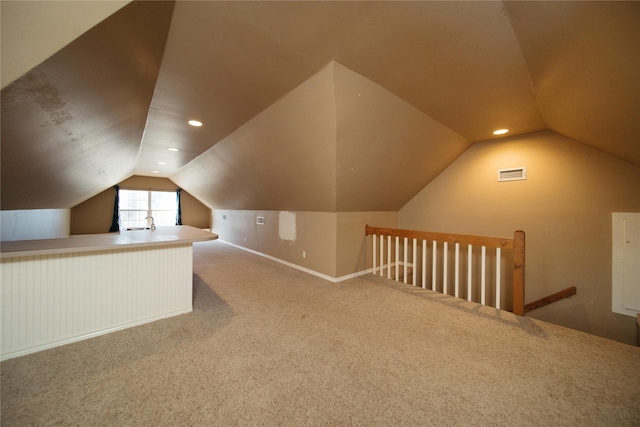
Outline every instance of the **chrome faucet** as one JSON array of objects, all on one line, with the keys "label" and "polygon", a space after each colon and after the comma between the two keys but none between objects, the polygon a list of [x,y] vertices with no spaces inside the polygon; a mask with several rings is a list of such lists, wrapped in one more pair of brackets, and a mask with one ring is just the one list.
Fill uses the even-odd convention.
[{"label": "chrome faucet", "polygon": [[151,216],[149,216],[144,219],[146,220],[150,218],[151,218],[151,227],[150,225],[151,230],[156,230],[156,226],[154,220],[155,219]]}]

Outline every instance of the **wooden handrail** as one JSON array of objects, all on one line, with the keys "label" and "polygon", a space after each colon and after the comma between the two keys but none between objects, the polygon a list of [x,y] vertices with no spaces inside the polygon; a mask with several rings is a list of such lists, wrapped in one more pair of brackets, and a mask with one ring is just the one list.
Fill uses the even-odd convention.
[{"label": "wooden handrail", "polygon": [[524,308],[525,313],[547,305],[552,303],[569,297],[575,295],[577,291],[575,287],[570,287],[566,289],[553,294],[525,305]]},{"label": "wooden handrail", "polygon": [[514,249],[514,239],[508,238],[484,236],[444,233],[421,231],[371,227],[366,224],[365,229],[366,236],[374,234],[381,235],[403,237],[430,240],[435,240],[441,242],[467,244],[497,248]]}]

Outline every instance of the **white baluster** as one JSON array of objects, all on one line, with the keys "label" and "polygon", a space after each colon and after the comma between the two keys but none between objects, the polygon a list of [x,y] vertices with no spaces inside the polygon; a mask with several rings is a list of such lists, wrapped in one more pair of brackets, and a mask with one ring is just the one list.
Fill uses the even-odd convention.
[{"label": "white baluster", "polygon": [[384,235],[381,235],[380,238],[380,276],[384,276],[384,264],[385,266],[384,259]]},{"label": "white baluster", "polygon": [[387,257],[388,261],[387,276],[388,279],[391,279],[391,252],[392,241],[391,236],[388,236],[387,243]]},{"label": "white baluster", "polygon": [[443,247],[443,293],[448,295],[448,242],[444,242]]},{"label": "white baluster", "polygon": [[417,241],[414,237],[413,242],[413,262],[412,269],[413,267],[412,281],[412,285],[416,287],[417,273],[416,267],[417,261]]},{"label": "white baluster", "polygon": [[398,281],[399,279],[399,236],[396,236],[395,243],[395,280]]},{"label": "white baluster", "polygon": [[407,284],[408,264],[408,238],[404,236],[403,243],[403,263],[404,267],[403,272],[403,283]]},{"label": "white baluster", "polygon": [[499,309],[501,308],[501,252],[501,248],[496,248],[496,308]]},{"label": "white baluster", "polygon": [[377,238],[376,234],[373,234],[373,274],[375,275],[377,270],[376,266],[377,260]]},{"label": "white baluster", "polygon": [[472,245],[468,243],[468,255],[467,262],[468,260],[467,273],[467,298],[468,302],[473,300],[472,295]]},{"label": "white baluster", "polygon": [[437,242],[434,240],[432,243],[432,284],[431,289],[436,292],[436,272],[437,268],[436,261],[437,246]]},{"label": "white baluster", "polygon": [[427,241],[423,239],[422,244],[422,288],[426,290],[426,273],[427,247]]},{"label": "white baluster", "polygon": [[486,266],[486,246],[482,246],[481,259],[481,304],[485,306],[486,300],[486,280],[485,276]]},{"label": "white baluster", "polygon": [[455,243],[455,252],[454,273],[455,293],[455,297],[459,299],[459,247],[459,243]]}]

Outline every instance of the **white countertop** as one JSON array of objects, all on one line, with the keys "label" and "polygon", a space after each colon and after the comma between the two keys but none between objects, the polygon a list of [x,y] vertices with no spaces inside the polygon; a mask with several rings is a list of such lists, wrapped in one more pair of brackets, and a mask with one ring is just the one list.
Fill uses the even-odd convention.
[{"label": "white countertop", "polygon": [[155,230],[135,230],[113,233],[78,235],[73,235],[68,238],[37,240],[11,241],[0,242],[0,258],[11,258],[15,257],[67,253],[107,250],[141,247],[180,244],[201,241],[214,240],[218,238],[216,234],[189,226],[172,226],[170,227],[159,227]]}]

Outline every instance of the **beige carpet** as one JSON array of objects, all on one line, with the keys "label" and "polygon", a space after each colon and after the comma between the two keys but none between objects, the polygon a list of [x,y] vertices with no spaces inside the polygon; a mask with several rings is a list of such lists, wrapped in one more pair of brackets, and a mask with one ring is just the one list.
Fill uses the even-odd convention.
[{"label": "beige carpet", "polygon": [[181,425],[465,425],[557,425],[640,426],[640,348],[629,346],[382,279],[370,275],[334,284],[218,242],[196,243],[194,251],[194,312],[1,363],[1,426],[54,425],[168,426]]}]

